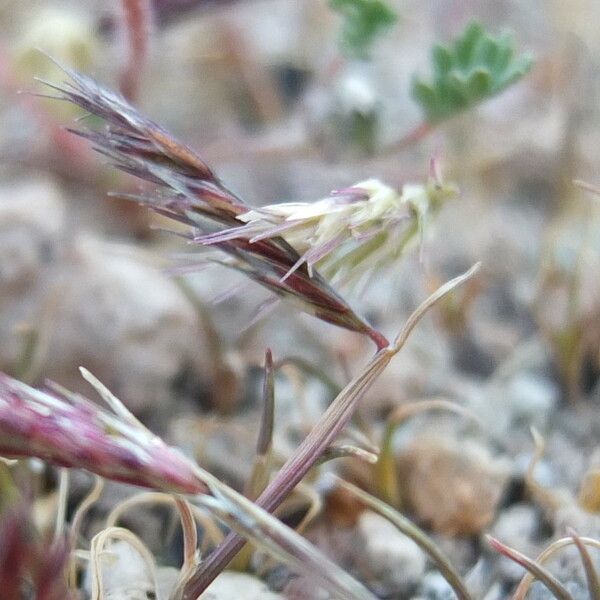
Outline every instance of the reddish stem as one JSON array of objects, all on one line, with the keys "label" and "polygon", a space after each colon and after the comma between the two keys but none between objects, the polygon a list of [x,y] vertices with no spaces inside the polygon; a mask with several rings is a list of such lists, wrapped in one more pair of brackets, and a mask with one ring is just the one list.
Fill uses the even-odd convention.
[{"label": "reddish stem", "polygon": [[402,150],[410,146],[419,142],[432,132],[437,124],[434,124],[424,121],[406,134],[398,141],[394,142],[383,150],[387,154]]},{"label": "reddish stem", "polygon": [[[383,350],[377,353],[363,373],[346,387],[332,403],[297,449],[258,498],[255,503],[268,512],[273,512],[302,480],[351,419],[358,401],[376,378],[385,368],[395,353]],[[195,600],[222,571],[244,545],[245,540],[236,534],[230,533],[214,552],[204,559],[198,569],[188,581],[181,600]]]},{"label": "reddish stem", "polygon": [[369,328],[367,332],[368,337],[376,344],[378,351],[383,349],[389,346],[389,341],[382,333],[377,330],[373,328]]},{"label": "reddish stem", "polygon": [[121,93],[130,101],[134,101],[138,98],[141,85],[141,78],[148,53],[152,20],[152,8],[150,0],[122,0],[123,16],[123,25],[128,44],[128,54],[127,61],[120,75],[119,82]]}]

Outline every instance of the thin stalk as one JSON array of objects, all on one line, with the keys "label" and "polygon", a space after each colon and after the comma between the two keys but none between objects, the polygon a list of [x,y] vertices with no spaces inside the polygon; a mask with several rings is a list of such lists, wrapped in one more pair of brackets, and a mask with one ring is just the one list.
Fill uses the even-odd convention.
[{"label": "thin stalk", "polygon": [[336,444],[329,447],[322,456],[318,463],[319,464],[323,464],[328,461],[343,458],[354,458],[373,465],[377,463],[378,459],[378,455],[365,449],[348,444]]},{"label": "thin stalk", "polygon": [[[223,484],[215,478],[208,477],[207,482],[210,486],[212,495],[201,495],[196,497],[197,502],[212,512],[220,521],[239,533],[260,550],[266,552],[288,566],[294,571],[302,575],[311,577],[315,585],[329,591],[333,598],[348,600],[376,600],[376,597],[346,571],[326,557],[303,537],[251,501]],[[184,589],[184,598],[188,596]],[[199,596],[193,595],[194,600]]]},{"label": "thin stalk", "polygon": [[[429,308],[457,287],[472,277],[480,267],[478,263],[468,271],[443,285],[420,305],[410,317],[392,345],[378,351],[360,374],[347,385],[334,400],[308,435],[259,497],[255,504],[269,512],[274,511],[318,461],[320,457],[333,442],[352,418],[359,400],[383,371],[392,359],[402,348],[413,329]],[[222,544],[202,562],[195,574],[189,580],[183,595],[183,600],[195,600],[210,584],[235,556],[244,544],[244,540],[238,535],[230,533]]]},{"label": "thin stalk", "polygon": [[174,500],[180,515],[181,525],[183,533],[184,549],[184,558],[177,584],[169,596],[169,600],[178,600],[181,596],[181,592],[187,580],[198,564],[197,545],[198,547],[197,529],[192,507],[189,502],[180,496],[174,496]]},{"label": "thin stalk", "polygon": [[184,559],[182,569],[182,573],[187,571],[197,565],[197,549],[198,545],[197,528],[192,508],[189,502],[181,496],[175,496],[175,502],[180,515],[181,524],[183,533],[184,547]]},{"label": "thin stalk", "polygon": [[104,571],[103,564],[106,554],[110,550],[110,540],[120,540],[126,543],[138,553],[143,561],[150,576],[152,581],[152,586],[155,593],[157,589],[156,572],[156,567],[154,559],[149,550],[137,536],[127,529],[116,527],[103,530],[94,536],[91,542],[89,570],[91,574],[91,600],[103,600],[105,596],[103,579]]},{"label": "thin stalk", "polygon": [[[133,508],[137,508],[143,505],[162,505],[175,506],[175,495],[159,492],[142,492],[134,496],[128,498],[117,505],[108,515],[104,527],[109,528],[117,526],[124,513]],[[197,524],[201,526],[203,531],[203,541],[201,547],[201,553],[208,544],[216,545],[223,541],[224,536],[220,528],[210,514],[192,504],[189,504]]]},{"label": "thin stalk", "polygon": [[429,135],[437,126],[440,122],[432,123],[424,121],[416,126],[402,137],[398,140],[383,148],[382,152],[385,154],[391,154],[405,149],[419,142]]},{"label": "thin stalk", "polygon": [[[558,539],[554,542],[539,555],[535,561],[538,564],[542,565],[560,550],[576,543],[572,537]],[[532,583],[535,581],[535,577],[532,573],[528,572],[524,576],[514,593],[512,600],[524,600]],[[578,537],[582,544],[594,547],[600,550],[600,541],[587,537]]]},{"label": "thin stalk", "polygon": [[138,99],[141,85],[142,73],[147,62],[153,18],[152,17],[153,8],[151,0],[122,0],[122,24],[128,45],[128,54],[119,79],[119,86],[122,93],[130,102]]},{"label": "thin stalk", "polygon": [[556,511],[560,506],[561,500],[552,490],[544,488],[535,478],[535,469],[545,453],[545,440],[535,427],[531,427],[531,433],[534,443],[534,453],[526,471],[524,479],[526,487],[529,492],[535,501],[539,503],[543,508],[552,512]]},{"label": "thin stalk", "polygon": [[[260,426],[256,449],[256,453],[252,470],[244,488],[244,495],[251,500],[255,500],[265,488],[268,482],[271,468],[272,456],[272,442],[274,422],[274,368],[271,350],[267,349],[265,356],[263,391],[263,411]],[[252,556],[252,547],[246,543],[230,567],[235,570],[246,571]]]},{"label": "thin stalk", "polygon": [[63,537],[65,528],[67,507],[69,487],[69,471],[65,468],[61,468],[60,471],[58,491],[57,513],[56,518],[54,536],[54,543],[59,542]]},{"label": "thin stalk", "polygon": [[493,549],[521,566],[546,586],[551,593],[559,600],[574,600],[566,588],[544,567],[537,561],[531,559],[518,551],[503,544],[498,540],[487,534],[486,539]]},{"label": "thin stalk", "polygon": [[579,552],[584,568],[590,594],[590,600],[600,600],[600,577],[597,571],[585,544],[576,532],[571,527],[567,531],[572,538]]},{"label": "thin stalk", "polygon": [[71,527],[69,537],[71,552],[71,559],[69,564],[68,575],[69,587],[76,590],[77,582],[77,561],[76,552],[79,533],[83,519],[88,510],[100,497],[104,487],[104,481],[100,476],[95,476],[93,487],[80,504],[75,512],[71,522]]},{"label": "thin stalk", "polygon": [[336,483],[354,495],[362,502],[386,518],[404,534],[416,543],[431,559],[435,564],[440,572],[454,591],[459,600],[472,600],[472,599],[461,578],[448,559],[431,538],[417,526],[392,507],[354,485],[350,483],[335,477]]}]

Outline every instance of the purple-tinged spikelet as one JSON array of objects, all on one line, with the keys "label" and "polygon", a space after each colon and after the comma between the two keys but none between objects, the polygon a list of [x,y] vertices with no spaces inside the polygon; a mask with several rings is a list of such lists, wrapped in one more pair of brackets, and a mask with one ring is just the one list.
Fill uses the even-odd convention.
[{"label": "purple-tinged spikelet", "polygon": [[[252,208],[225,187],[210,168],[193,150],[177,141],[161,127],[141,115],[120,95],[105,89],[93,80],[69,69],[64,69],[70,80],[59,86],[46,84],[61,93],[60,97],[105,120],[107,126],[101,130],[72,130],[76,134],[90,140],[97,151],[108,157],[115,167],[161,187],[163,195],[129,198],[144,203],[158,213],[190,226],[190,238],[197,238],[239,225],[239,216],[250,212]],[[275,236],[251,242],[243,238],[221,239],[211,244],[228,254],[227,265],[243,273],[281,298],[291,300],[304,311],[332,324],[369,336],[381,348],[387,346],[388,342],[383,335],[359,317],[316,270],[310,272],[298,251],[282,237]]]},{"label": "purple-tinged spikelet", "polygon": [[169,446],[146,429],[124,420],[80,396],[66,395],[34,389],[0,372],[0,455],[7,457],[35,456],[59,466],[85,469],[106,478],[136,485],[180,493],[197,494],[207,492],[207,487],[199,478],[194,465],[177,450]]}]

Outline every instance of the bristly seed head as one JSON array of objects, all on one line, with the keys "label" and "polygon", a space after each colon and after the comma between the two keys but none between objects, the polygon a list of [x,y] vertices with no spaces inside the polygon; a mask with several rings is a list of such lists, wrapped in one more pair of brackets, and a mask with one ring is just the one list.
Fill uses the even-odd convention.
[{"label": "bristly seed head", "polygon": [[36,456],[56,465],[84,469],[110,479],[167,491],[197,494],[206,492],[208,488],[198,477],[195,465],[175,449],[169,446],[142,426],[103,409],[82,397],[63,390],[54,392],[35,389],[0,372],[0,455],[7,457]]},{"label": "bristly seed head", "polygon": [[214,245],[227,255],[226,265],[243,273],[280,298],[289,300],[306,312],[322,320],[370,337],[380,349],[388,345],[388,340],[352,310],[346,301],[331,287],[330,282],[347,283],[373,272],[400,256],[412,240],[422,236],[427,215],[437,209],[443,200],[453,194],[453,188],[440,183],[436,177],[428,185],[404,186],[401,194],[376,180],[368,180],[336,192],[313,204],[286,204],[254,209],[226,188],[206,163],[190,148],[179,142],[158,125],[143,116],[120,95],[105,89],[93,80],[69,69],[63,69],[70,80],[60,85],[46,84],[61,93],[59,97],[77,105],[107,122],[105,128],[72,132],[91,141],[97,151],[109,158],[115,167],[161,187],[164,194],[133,198],[148,205],[154,211],[190,227],[189,237],[204,245]]},{"label": "bristly seed head", "polygon": [[417,237],[422,237],[427,217],[438,210],[443,202],[457,193],[455,187],[432,179],[426,184],[407,184],[398,192],[376,179],[365,180],[349,188],[334,191],[328,196],[313,203],[282,203],[249,210],[236,217],[246,224],[211,234],[198,236],[197,241],[205,245],[210,245],[238,239],[248,240],[252,244],[262,240],[282,237],[300,253],[300,257],[280,280],[285,280],[305,263],[311,277],[316,267],[329,278],[344,281],[355,280],[363,274],[386,266],[399,258],[410,243]]}]

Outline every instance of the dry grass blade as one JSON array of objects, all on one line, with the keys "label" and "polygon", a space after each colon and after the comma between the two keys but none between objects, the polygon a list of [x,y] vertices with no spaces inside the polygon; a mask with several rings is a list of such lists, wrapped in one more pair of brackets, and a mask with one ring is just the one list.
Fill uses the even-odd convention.
[{"label": "dry grass blade", "polygon": [[[271,471],[272,455],[272,442],[274,422],[274,366],[271,351],[267,349],[265,357],[263,392],[263,409],[256,449],[252,470],[244,488],[244,495],[254,501],[267,485]],[[246,571],[252,556],[252,548],[247,544],[232,563],[234,570]]]},{"label": "dry grass blade", "polygon": [[478,262],[467,271],[442,285],[432,294],[411,314],[404,327],[394,340],[392,346],[396,353],[403,347],[411,332],[427,311],[449,293],[473,277],[478,272],[482,264]]},{"label": "dry grass blade", "polygon": [[[576,544],[572,537],[558,539],[554,542],[539,555],[535,560],[536,563],[542,565],[559,551],[564,548]],[[535,576],[530,573],[526,573],[514,593],[513,600],[524,600],[528,592],[530,587],[535,580]],[[600,541],[589,537],[578,537],[582,544],[600,549]]]},{"label": "dry grass blade", "polygon": [[590,594],[590,600],[600,600],[600,577],[597,571],[585,544],[577,533],[572,528],[567,531],[572,538],[580,554],[586,575],[586,577]]},{"label": "dry grass blade", "polygon": [[256,499],[266,486],[269,479],[271,464],[271,455],[274,420],[274,412],[275,408],[274,395],[274,369],[271,351],[267,350],[265,358],[263,393],[263,409],[258,438],[257,443],[256,454],[251,474],[246,485],[245,495],[252,500]]},{"label": "dry grass blade", "polygon": [[174,500],[180,515],[182,529],[184,542],[184,558],[178,581],[170,596],[170,600],[177,600],[180,598],[186,582],[189,577],[197,566],[199,561],[198,548],[197,530],[192,507],[188,501],[179,496],[175,496]]},{"label": "dry grass blade", "polygon": [[92,488],[77,508],[72,518],[69,537],[71,553],[71,557],[68,576],[69,586],[72,590],[76,588],[77,580],[77,559],[76,552],[78,539],[82,521],[89,508],[99,499],[104,487],[104,480],[100,477],[96,476],[94,479],[94,484]]},{"label": "dry grass blade", "polygon": [[[487,535],[486,538],[493,549],[521,566],[546,586],[551,593],[559,600],[574,600],[568,591],[554,576],[537,561],[529,558],[516,550],[505,545],[491,536]],[[512,599],[515,600],[516,594]]]},{"label": "dry grass blade", "polygon": [[380,514],[391,522],[404,534],[411,539],[429,556],[451,587],[459,600],[471,600],[471,597],[461,578],[452,565],[449,560],[427,534],[400,513],[382,501],[354,485],[339,478],[335,477],[336,483],[354,495],[362,502]]},{"label": "dry grass blade", "polygon": [[[465,273],[448,282],[422,303],[409,318],[393,345],[378,351],[361,373],[348,383],[333,401],[315,426],[269,484],[257,500],[257,504],[268,512],[273,512],[312,468],[349,422],[355,411],[358,402],[403,346],[412,330],[431,306],[475,274],[479,267],[479,263]],[[190,580],[184,596],[185,600],[195,600],[235,556],[244,543],[240,537],[230,534],[221,545],[203,561],[197,572]]]},{"label": "dry grass blade", "polygon": [[91,582],[92,586],[91,595],[91,600],[104,600],[106,597],[104,590],[105,584],[103,580],[103,560],[105,560],[106,554],[110,552],[110,540],[120,540],[126,543],[137,552],[142,559],[147,569],[153,584],[155,594],[157,589],[156,576],[156,568],[154,560],[150,552],[140,539],[127,529],[116,527],[105,529],[97,534],[92,540],[91,544],[90,559],[90,569],[92,577]]},{"label": "dry grass blade", "polygon": [[324,453],[319,461],[319,465],[338,458],[355,458],[370,464],[376,464],[378,460],[378,455],[365,449],[348,444],[336,444],[329,447]]},{"label": "dry grass blade", "polygon": [[600,196],[600,187],[586,182],[581,180],[574,180],[573,182],[576,186],[597,196]]},{"label": "dry grass blade", "polygon": [[531,494],[534,500],[547,510],[553,512],[561,505],[561,501],[550,489],[546,489],[535,480],[535,470],[543,456],[545,451],[545,440],[535,427],[531,427],[531,433],[534,443],[534,453],[525,474],[525,483],[528,490]]},{"label": "dry grass blade", "polygon": [[64,468],[60,470],[58,493],[58,498],[56,519],[54,535],[54,542],[57,542],[63,538],[66,520],[69,486],[69,471]]},{"label": "dry grass blade", "polygon": [[[257,500],[257,504],[271,513],[282,502],[318,461],[320,457],[329,446],[350,419],[358,401],[363,394],[385,368],[393,356],[392,352],[382,349],[374,358],[364,371],[343,390],[330,406],[317,425],[309,434],[292,456],[273,479]],[[203,561],[194,577],[190,579],[185,600],[191,600],[197,598],[240,550],[244,542],[240,537],[230,534],[219,548],[212,553]]]},{"label": "dry grass blade", "polygon": [[[287,565],[300,574],[311,577],[316,584],[327,590],[335,597],[344,598],[344,600],[376,600],[375,596],[349,574],[327,558],[301,536],[245,498],[241,499],[230,490],[222,486],[213,489],[213,496],[199,496],[198,501],[205,506],[223,522],[238,532],[255,545]],[[196,597],[186,592],[182,598]]]},{"label": "dry grass blade", "polygon": [[180,496],[175,496],[175,502],[180,515],[184,541],[184,554],[183,571],[193,568],[198,562],[197,552],[198,542],[196,524],[191,506],[187,500]]},{"label": "dry grass blade", "polygon": [[[162,505],[175,506],[175,496],[161,492],[142,492],[125,500],[117,505],[108,515],[106,521],[106,527],[108,528],[117,526],[124,513],[134,508],[149,504],[152,505]],[[204,510],[196,506],[189,504],[195,520],[203,529],[203,541],[201,550],[204,550],[204,546],[211,544],[215,545],[221,542],[224,536],[221,530],[210,515]]]}]

